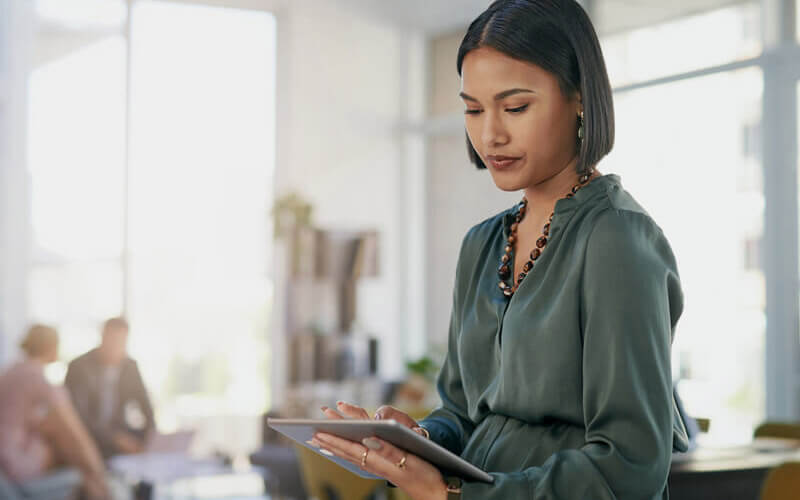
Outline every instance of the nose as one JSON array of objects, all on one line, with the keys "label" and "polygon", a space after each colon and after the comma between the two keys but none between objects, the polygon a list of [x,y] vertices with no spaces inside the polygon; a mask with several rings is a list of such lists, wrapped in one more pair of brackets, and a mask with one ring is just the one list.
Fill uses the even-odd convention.
[{"label": "nose", "polygon": [[508,134],[499,115],[488,111],[484,113],[485,117],[481,137],[484,144],[487,148],[493,148],[508,142]]}]

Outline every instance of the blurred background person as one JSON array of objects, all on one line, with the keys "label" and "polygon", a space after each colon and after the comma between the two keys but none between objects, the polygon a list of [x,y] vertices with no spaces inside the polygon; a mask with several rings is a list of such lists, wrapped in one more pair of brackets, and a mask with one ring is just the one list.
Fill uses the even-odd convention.
[{"label": "blurred background person", "polygon": [[30,328],[21,344],[25,357],[0,375],[0,469],[11,482],[19,483],[41,478],[54,468],[65,466],[77,467],[82,473],[86,495],[91,499],[108,498],[104,466],[99,453],[64,392],[47,381],[44,374],[44,367],[58,359],[58,333],[54,328],[37,324]]},{"label": "blurred background person", "polygon": [[153,409],[136,362],[127,355],[127,345],[129,326],[125,319],[117,317],[108,320],[103,324],[100,345],[71,362],[65,378],[65,384],[80,416],[94,438],[104,457],[142,452],[149,437],[155,429]]}]

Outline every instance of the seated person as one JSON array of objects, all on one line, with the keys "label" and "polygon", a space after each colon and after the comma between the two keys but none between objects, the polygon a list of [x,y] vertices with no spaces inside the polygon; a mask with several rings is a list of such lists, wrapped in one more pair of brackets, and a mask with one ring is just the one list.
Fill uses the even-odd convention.
[{"label": "seated person", "polygon": [[[69,365],[64,383],[80,416],[94,438],[103,456],[107,458],[114,455],[144,452],[145,443],[155,428],[152,406],[135,361],[128,356],[126,351],[129,328],[127,321],[122,318],[111,318],[103,324],[100,346],[72,361]],[[131,405],[135,414],[139,419],[131,419]]]},{"label": "seated person", "polygon": [[27,356],[0,375],[0,469],[11,482],[24,482],[40,478],[56,467],[67,466],[75,467],[82,472],[85,494],[92,500],[110,498],[105,479],[105,469],[100,455],[64,391],[51,385],[44,376],[44,367],[57,359],[58,347],[58,335],[55,329],[42,325],[33,325],[20,346]]}]

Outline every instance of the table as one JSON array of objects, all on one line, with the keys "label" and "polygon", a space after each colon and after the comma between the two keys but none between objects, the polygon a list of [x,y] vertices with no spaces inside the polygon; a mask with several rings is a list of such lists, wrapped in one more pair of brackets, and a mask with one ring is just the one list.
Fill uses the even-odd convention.
[{"label": "table", "polygon": [[800,440],[759,438],[747,445],[718,448],[700,448],[688,453],[674,454],[668,481],[669,486],[670,500],[707,500],[711,499],[740,500],[758,500],[762,484],[769,470],[787,461],[800,461]]},{"label": "table", "polygon": [[186,499],[241,500],[265,498],[263,477],[259,469],[237,470],[217,459],[197,459],[182,453],[150,453],[144,454],[112,457],[109,466],[110,472],[132,488],[135,500],[182,500]]}]

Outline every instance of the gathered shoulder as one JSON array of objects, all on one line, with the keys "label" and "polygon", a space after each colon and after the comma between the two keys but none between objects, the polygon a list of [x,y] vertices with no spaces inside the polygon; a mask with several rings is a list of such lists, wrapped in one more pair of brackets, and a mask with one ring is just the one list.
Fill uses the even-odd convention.
[{"label": "gathered shoulder", "polygon": [[616,183],[604,193],[604,199],[591,221],[589,227],[590,235],[588,244],[596,251],[605,248],[614,248],[651,243],[659,239],[666,239],[661,228],[637,200],[626,190]]},{"label": "gathered shoulder", "polygon": [[649,214],[643,210],[617,207],[610,204],[596,214],[589,228],[590,233],[587,239],[584,263],[584,269],[593,276],[602,276],[604,281],[615,281],[620,278],[619,274],[642,277],[646,275],[658,276],[671,275],[678,277],[677,263],[671,247],[662,230]]}]

